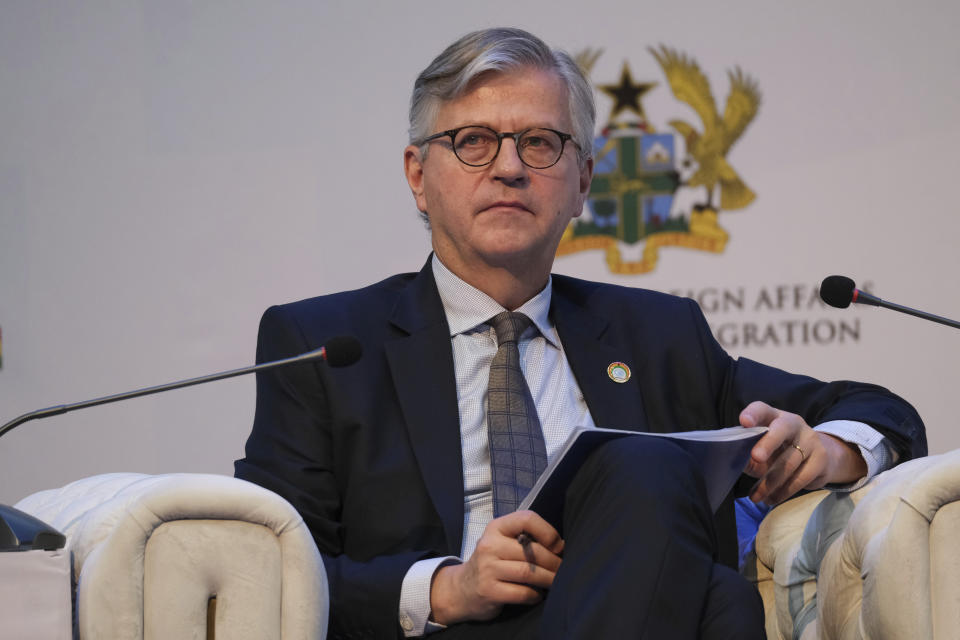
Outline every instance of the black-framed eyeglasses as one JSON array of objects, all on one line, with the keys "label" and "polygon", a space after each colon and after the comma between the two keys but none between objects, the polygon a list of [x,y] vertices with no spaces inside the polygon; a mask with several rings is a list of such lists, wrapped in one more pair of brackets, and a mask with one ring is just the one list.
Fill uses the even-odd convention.
[{"label": "black-framed eyeglasses", "polygon": [[497,132],[489,127],[478,125],[470,125],[436,133],[418,143],[422,145],[444,137],[450,137],[453,152],[460,161],[468,166],[477,167],[488,165],[496,158],[501,148],[503,139],[508,137],[514,140],[520,160],[529,167],[536,169],[544,169],[555,165],[562,156],[566,141],[573,140],[572,135],[547,128],[532,128],[517,132]]}]

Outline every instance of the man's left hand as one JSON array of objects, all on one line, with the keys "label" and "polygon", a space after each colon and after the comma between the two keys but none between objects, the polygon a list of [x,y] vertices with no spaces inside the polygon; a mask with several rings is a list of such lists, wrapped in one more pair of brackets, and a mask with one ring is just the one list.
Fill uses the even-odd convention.
[{"label": "man's left hand", "polygon": [[831,435],[818,432],[811,428],[801,416],[783,411],[758,401],[750,404],[740,413],[740,422],[743,427],[765,426],[770,429],[751,450],[751,460],[744,472],[759,479],[749,495],[752,500],[772,505],[783,501],[802,489],[818,489],[829,483],[853,483],[867,474],[867,466],[857,446],[845,442]]}]

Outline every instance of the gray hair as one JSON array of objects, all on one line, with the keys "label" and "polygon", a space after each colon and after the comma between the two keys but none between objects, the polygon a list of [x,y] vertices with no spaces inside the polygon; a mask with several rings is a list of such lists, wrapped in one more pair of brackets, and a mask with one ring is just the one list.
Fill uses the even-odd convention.
[{"label": "gray hair", "polygon": [[492,28],[469,33],[446,48],[417,78],[411,98],[409,116],[410,125],[409,138],[411,144],[418,144],[431,134],[441,104],[465,94],[472,81],[482,74],[532,68],[554,72],[562,79],[568,91],[570,116],[574,129],[571,133],[580,150],[579,155],[581,163],[591,155],[595,123],[595,110],[592,87],[572,57],[561,50],[553,50],[537,37],[523,30],[512,28]]}]

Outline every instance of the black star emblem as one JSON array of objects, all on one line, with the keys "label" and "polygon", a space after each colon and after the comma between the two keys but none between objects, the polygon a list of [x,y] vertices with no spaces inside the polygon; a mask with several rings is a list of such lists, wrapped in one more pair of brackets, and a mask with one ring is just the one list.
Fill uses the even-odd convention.
[{"label": "black star emblem", "polygon": [[647,119],[640,102],[642,96],[658,84],[656,82],[648,83],[634,83],[628,64],[624,62],[619,84],[613,85],[598,85],[600,90],[612,97],[615,101],[609,118],[611,122],[620,112],[626,110],[634,111],[645,123]]}]

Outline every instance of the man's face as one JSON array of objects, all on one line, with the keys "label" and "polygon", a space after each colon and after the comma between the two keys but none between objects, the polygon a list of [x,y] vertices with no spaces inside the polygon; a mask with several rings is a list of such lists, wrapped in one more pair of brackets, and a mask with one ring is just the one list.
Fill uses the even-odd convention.
[{"label": "man's face", "polygon": [[[508,269],[516,273],[527,270],[544,275],[549,271],[557,245],[571,218],[580,215],[590,183],[592,159],[580,164],[576,145],[569,140],[558,163],[546,169],[532,169],[521,162],[513,139],[504,138],[499,154],[489,165],[473,168],[460,162],[451,149],[449,137],[432,143],[425,160],[415,145],[405,149],[405,171],[419,209],[430,216],[433,249],[444,264],[462,278],[490,267]],[[552,73],[534,69],[492,74],[476,80],[467,94],[440,106],[433,133],[468,125],[483,125],[500,132],[519,132],[532,127],[544,127],[570,133],[573,128],[569,112],[567,91],[561,79]]]}]

